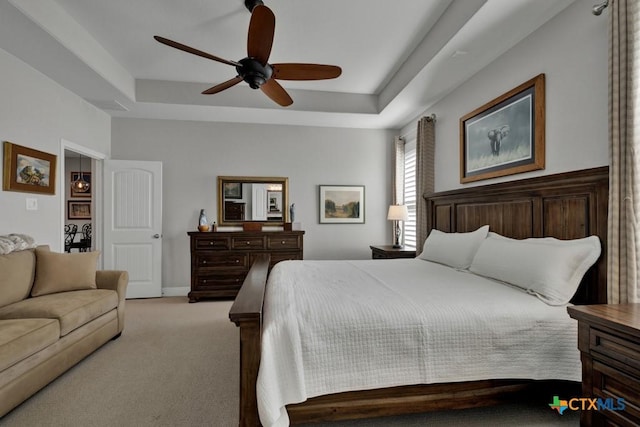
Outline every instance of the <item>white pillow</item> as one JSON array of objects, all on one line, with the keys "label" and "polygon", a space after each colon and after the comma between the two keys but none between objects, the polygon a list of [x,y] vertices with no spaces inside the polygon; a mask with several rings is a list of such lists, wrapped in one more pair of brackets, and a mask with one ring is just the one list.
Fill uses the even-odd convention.
[{"label": "white pillow", "polygon": [[519,287],[536,296],[549,305],[563,305],[568,303],[576,292],[585,273],[597,260],[601,252],[600,240],[595,236],[571,240],[560,240],[553,238],[532,238],[520,240],[508,238],[494,233],[490,233],[480,246],[469,269],[473,273],[508,283]]},{"label": "white pillow", "polygon": [[418,258],[447,265],[454,268],[467,269],[470,265],[480,245],[487,235],[489,230],[489,226],[485,225],[472,232],[460,233],[447,233],[434,229],[430,233],[424,244],[423,251]]}]

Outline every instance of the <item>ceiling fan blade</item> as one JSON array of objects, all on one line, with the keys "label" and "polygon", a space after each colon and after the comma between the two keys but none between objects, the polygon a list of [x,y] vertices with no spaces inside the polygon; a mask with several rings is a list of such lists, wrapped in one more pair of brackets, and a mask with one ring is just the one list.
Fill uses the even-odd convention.
[{"label": "ceiling fan blade", "polygon": [[341,75],[342,71],[340,67],[331,65],[310,64],[298,63],[284,63],[282,64],[272,64],[273,72],[272,78],[284,80],[319,80],[336,78]]},{"label": "ceiling fan blade", "polygon": [[249,27],[247,48],[248,56],[256,59],[263,65],[267,64],[271,51],[273,42],[275,27],[275,17],[272,11],[267,6],[259,5],[253,9]]},{"label": "ceiling fan blade", "polygon": [[219,62],[230,65],[235,66],[242,66],[238,62],[227,60],[210,54],[191,47],[169,39],[159,36],[154,36],[154,39],[161,43],[180,50],[196,55]]},{"label": "ceiling fan blade", "polygon": [[280,105],[284,107],[291,105],[294,101],[292,99],[283,87],[273,79],[269,79],[265,84],[259,87],[265,94],[275,102]]},{"label": "ceiling fan blade", "polygon": [[202,94],[208,95],[218,93],[233,86],[234,86],[244,80],[241,76],[236,76],[236,77],[220,84],[214,86],[202,92]]}]

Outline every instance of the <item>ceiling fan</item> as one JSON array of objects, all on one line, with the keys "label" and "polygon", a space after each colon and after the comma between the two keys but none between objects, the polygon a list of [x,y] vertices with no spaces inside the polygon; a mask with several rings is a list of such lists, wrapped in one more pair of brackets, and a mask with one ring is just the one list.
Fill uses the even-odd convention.
[{"label": "ceiling fan", "polygon": [[248,56],[238,61],[227,60],[166,38],[158,36],[153,37],[159,42],[183,51],[235,67],[237,72],[237,76],[227,81],[214,86],[202,92],[202,94],[215,94],[234,86],[244,80],[253,89],[260,89],[271,99],[278,104],[285,107],[291,105],[293,101],[289,94],[276,80],[320,80],[337,78],[343,72],[339,66],[301,63],[291,63],[269,64],[268,60],[272,49],[275,27],[275,17],[272,11],[259,0],[245,0],[245,5],[251,13],[250,23],[248,33],[247,52]]}]

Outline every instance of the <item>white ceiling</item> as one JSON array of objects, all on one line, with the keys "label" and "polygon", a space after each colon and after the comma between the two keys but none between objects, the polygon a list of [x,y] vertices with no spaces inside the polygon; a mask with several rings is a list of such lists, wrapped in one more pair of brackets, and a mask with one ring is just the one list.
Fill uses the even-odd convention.
[{"label": "white ceiling", "polygon": [[280,81],[295,101],[291,107],[283,108],[243,83],[216,95],[201,95],[200,91],[236,76],[233,67],[176,50],[152,40],[154,35],[161,35],[223,58],[236,61],[246,56],[246,39],[250,16],[242,0],[0,0],[0,46],[114,117],[128,117],[373,128],[400,128],[576,0],[264,0],[276,17],[275,39],[269,62],[303,62],[340,65],[344,71],[338,79],[306,82]]}]

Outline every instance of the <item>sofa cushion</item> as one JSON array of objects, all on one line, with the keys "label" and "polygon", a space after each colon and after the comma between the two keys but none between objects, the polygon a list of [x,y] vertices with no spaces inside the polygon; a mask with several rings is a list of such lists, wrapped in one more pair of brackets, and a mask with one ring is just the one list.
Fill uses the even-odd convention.
[{"label": "sofa cushion", "polygon": [[0,255],[0,307],[8,305],[22,300],[28,297],[32,287],[34,279],[36,258],[33,250],[26,250],[22,251],[14,252],[4,255]]},{"label": "sofa cushion", "polygon": [[117,307],[118,303],[118,296],[115,291],[103,289],[92,289],[57,293],[31,298],[0,308],[0,319],[15,319],[38,318],[58,319],[60,323],[60,336],[65,336],[70,332]]},{"label": "sofa cushion", "polygon": [[37,318],[33,319],[22,319],[0,320],[0,372],[7,368],[54,343],[58,340],[60,335],[59,322],[54,319],[48,319]]},{"label": "sofa cushion", "polygon": [[36,266],[35,280],[31,294],[33,296],[40,296],[53,293],[96,288],[96,284],[95,280],[97,259],[100,252],[68,253],[60,253],[43,250],[36,248],[35,251],[37,261]]}]

